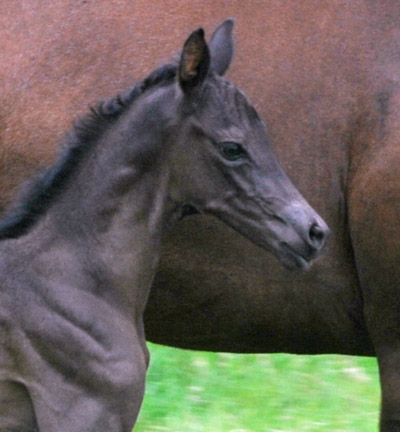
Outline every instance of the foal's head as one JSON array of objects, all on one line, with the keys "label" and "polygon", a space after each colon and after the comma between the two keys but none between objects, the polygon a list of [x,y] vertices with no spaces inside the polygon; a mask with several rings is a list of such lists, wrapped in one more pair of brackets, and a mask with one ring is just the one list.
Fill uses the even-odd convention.
[{"label": "foal's head", "polygon": [[231,83],[222,77],[230,65],[233,53],[232,20],[227,20],[217,28],[208,47],[201,29],[192,33],[184,45],[177,73],[175,91],[170,96],[169,106],[176,111],[176,126],[173,133],[171,197],[182,206],[203,213],[213,214],[260,246],[274,251],[285,265],[292,267],[306,267],[309,261],[317,255],[324,245],[329,231],[325,223],[307,203],[284,173],[274,154],[266,134],[265,126],[244,94]]}]

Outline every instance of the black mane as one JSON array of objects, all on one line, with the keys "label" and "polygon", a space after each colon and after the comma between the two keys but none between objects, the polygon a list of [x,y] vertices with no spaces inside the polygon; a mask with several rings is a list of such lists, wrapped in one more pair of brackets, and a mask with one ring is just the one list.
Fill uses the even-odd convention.
[{"label": "black mane", "polygon": [[166,64],[156,69],[145,79],[139,82],[131,89],[91,109],[89,114],[78,120],[66,138],[64,148],[57,162],[46,169],[23,189],[21,194],[4,219],[0,223],[0,239],[16,238],[25,234],[46,211],[62,192],[71,177],[77,170],[82,160],[102,135],[132,104],[137,98],[150,88],[157,85],[167,85],[176,77],[177,64]]}]

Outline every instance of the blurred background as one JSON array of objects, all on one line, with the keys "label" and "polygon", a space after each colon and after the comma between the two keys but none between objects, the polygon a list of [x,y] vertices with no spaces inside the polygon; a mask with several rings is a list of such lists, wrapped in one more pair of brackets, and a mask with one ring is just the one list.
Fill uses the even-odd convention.
[{"label": "blurred background", "polygon": [[151,352],[151,363],[147,378],[146,394],[135,432],[301,432],[305,431],[354,432],[373,432],[377,431],[379,400],[378,373],[376,359],[335,355],[327,356],[302,356],[279,354],[257,355],[243,355],[220,353],[207,353],[181,350],[149,344]]}]

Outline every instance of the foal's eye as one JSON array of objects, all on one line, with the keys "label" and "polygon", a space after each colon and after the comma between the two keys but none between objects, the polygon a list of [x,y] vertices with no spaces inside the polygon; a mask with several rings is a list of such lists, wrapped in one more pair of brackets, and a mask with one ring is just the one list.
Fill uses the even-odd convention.
[{"label": "foal's eye", "polygon": [[232,142],[223,142],[218,144],[219,149],[222,154],[227,160],[231,161],[235,161],[240,159],[245,155],[245,151],[244,149],[240,144]]}]

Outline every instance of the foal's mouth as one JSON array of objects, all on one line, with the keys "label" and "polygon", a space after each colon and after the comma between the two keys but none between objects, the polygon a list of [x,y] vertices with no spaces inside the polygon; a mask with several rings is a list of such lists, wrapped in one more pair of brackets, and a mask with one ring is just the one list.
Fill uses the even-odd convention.
[{"label": "foal's mouth", "polygon": [[287,268],[291,270],[295,270],[296,269],[301,270],[305,270],[309,269],[311,265],[311,261],[315,258],[315,254],[305,255],[297,251],[289,245],[286,242],[281,243],[282,248],[279,254],[281,259],[282,264]]}]

